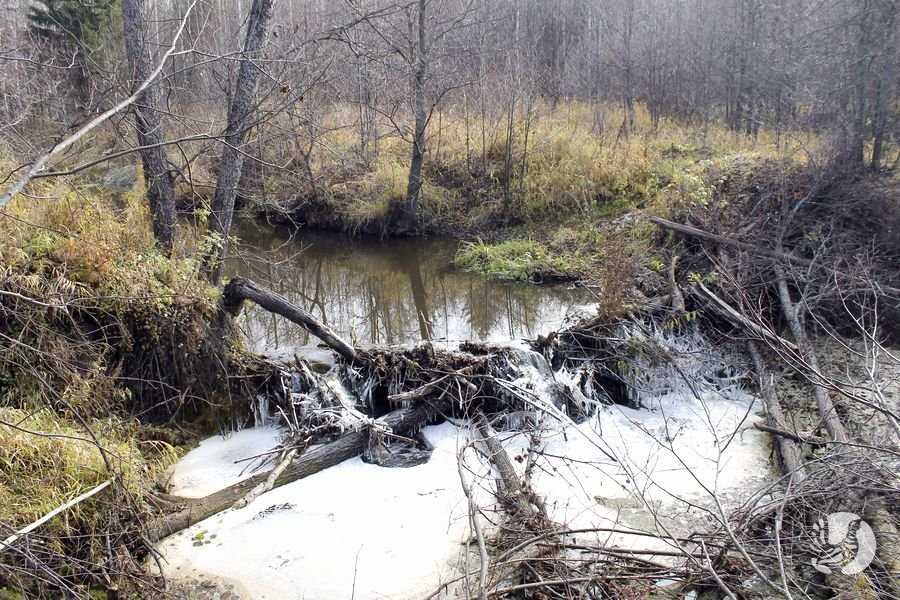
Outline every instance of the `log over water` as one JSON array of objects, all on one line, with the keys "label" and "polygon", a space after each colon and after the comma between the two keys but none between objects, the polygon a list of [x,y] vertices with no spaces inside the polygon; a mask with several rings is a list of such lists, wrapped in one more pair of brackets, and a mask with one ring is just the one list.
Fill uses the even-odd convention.
[{"label": "log over water", "polygon": [[359,358],[357,351],[327,326],[320,322],[307,311],[293,304],[282,296],[263,287],[248,279],[238,277],[231,280],[225,288],[224,293],[225,305],[227,309],[233,313],[239,312],[244,300],[250,300],[266,310],[280,315],[305,328],[331,348],[346,360],[351,363]]},{"label": "log over water", "polygon": [[[266,480],[269,473],[263,472],[202,498],[183,498],[167,496],[166,501],[180,506],[179,510],[163,517],[153,532],[154,539],[158,540],[182,530],[232,506],[235,502],[249,493],[259,484]],[[310,450],[292,462],[276,480],[273,487],[278,487],[309,476],[362,454],[367,446],[368,432],[361,431],[348,434],[335,441]],[[379,420],[397,435],[410,435],[417,431],[426,423],[437,415],[449,411],[451,407],[451,401],[445,398],[431,403],[421,403],[415,406],[390,413]]]}]

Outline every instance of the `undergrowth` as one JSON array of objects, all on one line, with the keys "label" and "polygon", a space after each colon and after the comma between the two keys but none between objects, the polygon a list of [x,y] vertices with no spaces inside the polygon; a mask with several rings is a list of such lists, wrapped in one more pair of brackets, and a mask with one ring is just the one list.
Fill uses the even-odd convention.
[{"label": "undergrowth", "polygon": [[230,318],[219,308],[220,292],[206,284],[193,257],[167,257],[154,246],[149,214],[140,185],[120,195],[98,188],[60,179],[35,181],[0,214],[0,540],[108,479],[111,485],[93,497],[66,510],[11,546],[0,549],[0,588],[29,597],[84,596],[92,585],[114,590],[121,582],[142,582],[143,568],[138,562],[150,549],[145,540],[152,510],[147,495],[177,456],[175,446],[217,426],[227,426],[244,386],[259,385],[259,365],[230,340],[237,339]]},{"label": "undergrowth", "polygon": [[[499,226],[561,222],[576,215],[585,220],[611,219],[633,210],[654,207],[669,185],[691,185],[687,179],[699,163],[735,155],[802,158],[801,150],[816,142],[804,139],[804,145],[777,139],[764,130],[752,138],[712,123],[704,132],[665,118],[654,127],[645,111],[638,110],[636,131],[624,136],[619,126],[623,119],[620,108],[572,101],[552,105],[539,102],[515,114],[510,142],[505,118],[481,120],[449,108],[432,116],[428,132],[420,225],[426,233],[455,233],[471,237],[486,235]],[[319,146],[327,151],[313,152],[308,163],[316,178],[309,182],[306,169],[264,172],[257,201],[271,214],[314,225],[359,233],[392,234],[406,192],[411,147],[385,123],[375,156],[369,148],[363,161],[355,129],[336,126],[349,116],[351,107],[337,104],[323,117]],[[298,153],[300,140],[274,138],[264,148],[266,162],[285,164]]]},{"label": "undergrowth", "polygon": [[[503,280],[586,280],[601,286],[608,272],[634,271],[630,264],[647,260],[639,254],[650,245],[653,228],[647,226],[647,216],[668,216],[674,208],[691,205],[703,207],[716,194],[717,176],[735,162],[779,159],[801,164],[817,140],[809,137],[801,141],[775,137],[764,129],[752,138],[714,123],[702,129],[665,118],[654,125],[642,107],[638,109],[635,132],[625,135],[620,126],[623,120],[621,108],[570,101],[553,105],[538,102],[514,115],[511,141],[505,116],[483,120],[449,108],[434,114],[430,122],[417,228],[422,233],[479,241],[464,245],[456,260],[460,268]],[[390,235],[408,232],[406,201],[410,146],[385,123],[376,152],[361,153],[355,129],[337,126],[352,115],[352,107],[338,104],[323,113],[320,146],[328,152],[313,152],[308,163],[316,179],[307,182],[308,170],[276,171],[264,174],[266,192],[257,196],[258,207],[272,219],[358,234]],[[297,151],[296,142],[278,137],[265,146],[266,162],[282,164]]]}]

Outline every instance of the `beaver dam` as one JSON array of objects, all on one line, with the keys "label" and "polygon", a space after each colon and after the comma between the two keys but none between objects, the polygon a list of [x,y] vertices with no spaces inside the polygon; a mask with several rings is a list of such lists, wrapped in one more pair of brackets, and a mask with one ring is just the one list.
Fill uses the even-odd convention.
[{"label": "beaver dam", "polygon": [[[71,257],[98,246],[91,239],[65,242],[12,227],[7,254],[19,262],[0,287],[0,333],[9,340],[0,356],[0,384],[8,399],[0,420],[3,497],[0,598],[20,590],[23,597],[163,597],[194,599],[653,598],[896,597],[898,431],[897,287],[895,263],[877,255],[865,270],[845,260],[863,237],[850,231],[833,252],[806,253],[807,223],[823,205],[805,204],[788,216],[778,245],[766,244],[767,219],[757,220],[758,236],[718,227],[741,219],[666,219],[633,214],[608,226],[658,232],[653,261],[610,261],[588,282],[500,283],[460,271],[454,243],[440,240],[352,240],[240,223],[244,248],[228,262],[228,283],[216,287],[197,277],[197,261],[124,253],[118,271],[102,271],[112,252],[83,265]],[[90,206],[75,204],[65,218],[89,234]]]},{"label": "beaver dam", "polygon": [[[246,406],[244,428],[205,440],[172,469],[166,499],[180,509],[168,516],[163,529],[179,532],[160,541],[157,565],[175,588],[251,598],[466,598],[523,594],[538,587],[599,597],[601,588],[617,594],[638,586],[657,594],[673,593],[687,582],[710,584],[706,556],[727,560],[723,524],[750,499],[768,494],[779,475],[762,424],[763,406],[752,390],[752,365],[738,342],[706,336],[694,321],[676,322],[651,313],[610,322],[589,318],[591,290],[490,284],[446,270],[447,254],[441,245],[316,247],[329,241],[313,237],[303,255],[287,240],[272,243],[283,260],[266,259],[267,271],[253,273],[254,255],[232,267],[285,292],[281,297],[246,279],[232,281],[236,296],[257,302],[239,317],[249,342],[258,350],[269,350],[280,366],[280,380]],[[297,316],[295,303],[317,313],[314,325],[274,314]],[[328,348],[312,334],[322,327]],[[499,298],[498,306],[484,306],[483,298]]]}]

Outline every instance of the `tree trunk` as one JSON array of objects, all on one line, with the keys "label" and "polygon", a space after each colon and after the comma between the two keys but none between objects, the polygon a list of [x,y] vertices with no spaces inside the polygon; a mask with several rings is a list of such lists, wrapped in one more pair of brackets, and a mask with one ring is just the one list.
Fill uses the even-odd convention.
[{"label": "tree trunk", "polygon": [[422,184],[422,168],[424,163],[425,145],[425,132],[427,121],[427,116],[425,102],[425,90],[427,66],[427,51],[425,25],[426,0],[418,0],[417,18],[418,23],[416,31],[417,47],[414,76],[414,111],[415,121],[412,148],[412,155],[409,172],[407,194],[407,209],[409,219],[417,225],[419,214],[420,195]]},{"label": "tree trunk", "polygon": [[506,140],[504,159],[503,196],[504,197],[503,204],[504,213],[508,215],[511,205],[511,197],[510,193],[512,173],[512,157],[514,141],[514,125],[516,98],[516,92],[513,91],[509,106],[507,117]]},{"label": "tree trunk", "polygon": [[867,92],[868,74],[871,60],[870,35],[869,29],[870,23],[871,1],[864,0],[859,4],[858,19],[859,39],[856,59],[856,79],[853,91],[852,129],[847,150],[847,160],[850,166],[857,167],[862,167],[864,163],[864,157],[866,133],[867,103],[868,91]]},{"label": "tree trunk", "polygon": [[261,68],[253,62],[258,56],[267,36],[267,27],[273,11],[274,0],[253,0],[238,76],[228,116],[227,125],[224,134],[224,142],[208,230],[214,237],[214,243],[204,265],[209,281],[217,285],[221,278],[228,237],[232,223],[235,198],[242,171],[244,155],[241,149],[246,139],[255,109],[253,103]]},{"label": "tree trunk", "polygon": [[[232,506],[261,483],[266,481],[270,473],[264,472],[227,487],[206,497],[194,499],[167,496],[167,502],[181,505],[178,511],[164,517],[151,534],[155,541],[182,530]],[[333,442],[314,448],[292,462],[275,480],[273,487],[278,487],[309,476],[362,454],[367,446],[368,432],[362,431],[349,434]],[[451,404],[449,399],[437,400],[433,405],[423,404],[392,412],[380,419],[396,435],[408,435],[418,430],[437,415],[449,411]]]},{"label": "tree trunk", "polygon": [[894,68],[896,33],[896,1],[887,2],[886,31],[883,45],[881,75],[878,85],[875,102],[874,129],[874,137],[871,167],[874,172],[880,170],[883,153],[884,139],[887,127],[887,109],[894,81],[893,74]]},{"label": "tree trunk", "polygon": [[317,320],[307,311],[291,303],[282,296],[264,288],[250,280],[238,277],[231,280],[224,290],[224,301],[226,309],[233,313],[239,312],[243,300],[250,300],[266,310],[280,315],[302,326],[334,350],[346,360],[351,363],[358,358],[357,351],[347,343],[328,327]]},{"label": "tree trunk", "polygon": [[[160,145],[163,141],[163,135],[158,88],[149,86],[136,98],[134,114],[143,172],[152,218],[154,234],[158,244],[167,254],[172,252],[174,241],[176,214],[173,185],[164,148]],[[144,0],[122,0],[122,16],[126,51],[133,87],[149,79],[151,72],[150,53],[145,42]]]}]

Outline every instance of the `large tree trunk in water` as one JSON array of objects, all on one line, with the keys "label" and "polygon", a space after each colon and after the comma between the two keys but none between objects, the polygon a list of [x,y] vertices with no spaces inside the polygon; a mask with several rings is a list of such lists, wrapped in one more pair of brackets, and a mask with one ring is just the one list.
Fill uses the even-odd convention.
[{"label": "large tree trunk in water", "polygon": [[228,237],[232,221],[236,194],[241,175],[244,157],[242,150],[250,127],[255,108],[253,102],[261,69],[254,63],[266,39],[268,23],[273,12],[274,0],[253,0],[238,77],[229,111],[218,175],[208,230],[216,237],[215,243],[205,261],[205,268],[209,281],[217,285],[221,278]]},{"label": "large tree trunk in water", "polygon": [[250,280],[238,277],[231,280],[224,290],[224,301],[226,309],[235,314],[239,312],[243,300],[250,300],[266,310],[280,315],[300,325],[324,342],[350,363],[357,359],[358,355],[354,348],[347,343],[328,327],[317,320],[307,311],[291,303],[282,296],[264,288]]},{"label": "large tree trunk in water", "polygon": [[[179,510],[163,518],[151,535],[156,540],[180,531],[230,507],[268,478],[270,472],[263,472],[205,497],[194,499],[168,496],[165,501],[182,505]],[[365,430],[348,434],[333,442],[314,448],[292,462],[275,480],[273,487],[278,487],[309,476],[362,454],[367,446],[368,434]],[[422,404],[390,413],[380,419],[396,435],[408,435],[419,430],[423,425],[436,416],[449,410],[452,402],[446,398],[431,404]]]},{"label": "large tree trunk in water", "polygon": [[[173,185],[167,164],[166,154],[162,146],[163,136],[161,113],[159,107],[159,94],[156,87],[148,87],[136,99],[134,114],[143,172],[152,218],[155,238],[162,249],[168,253],[173,249],[176,215]],[[122,14],[126,51],[132,82],[136,86],[149,79],[151,73],[150,54],[144,42],[144,0],[122,0]]]},{"label": "large tree trunk in water", "polygon": [[414,229],[418,227],[419,206],[422,183],[422,169],[424,161],[425,147],[425,130],[427,122],[427,116],[425,104],[425,90],[427,63],[427,48],[425,36],[425,20],[426,0],[418,0],[417,51],[414,76],[414,105],[415,125],[407,192],[407,205],[408,217],[414,225]]}]

